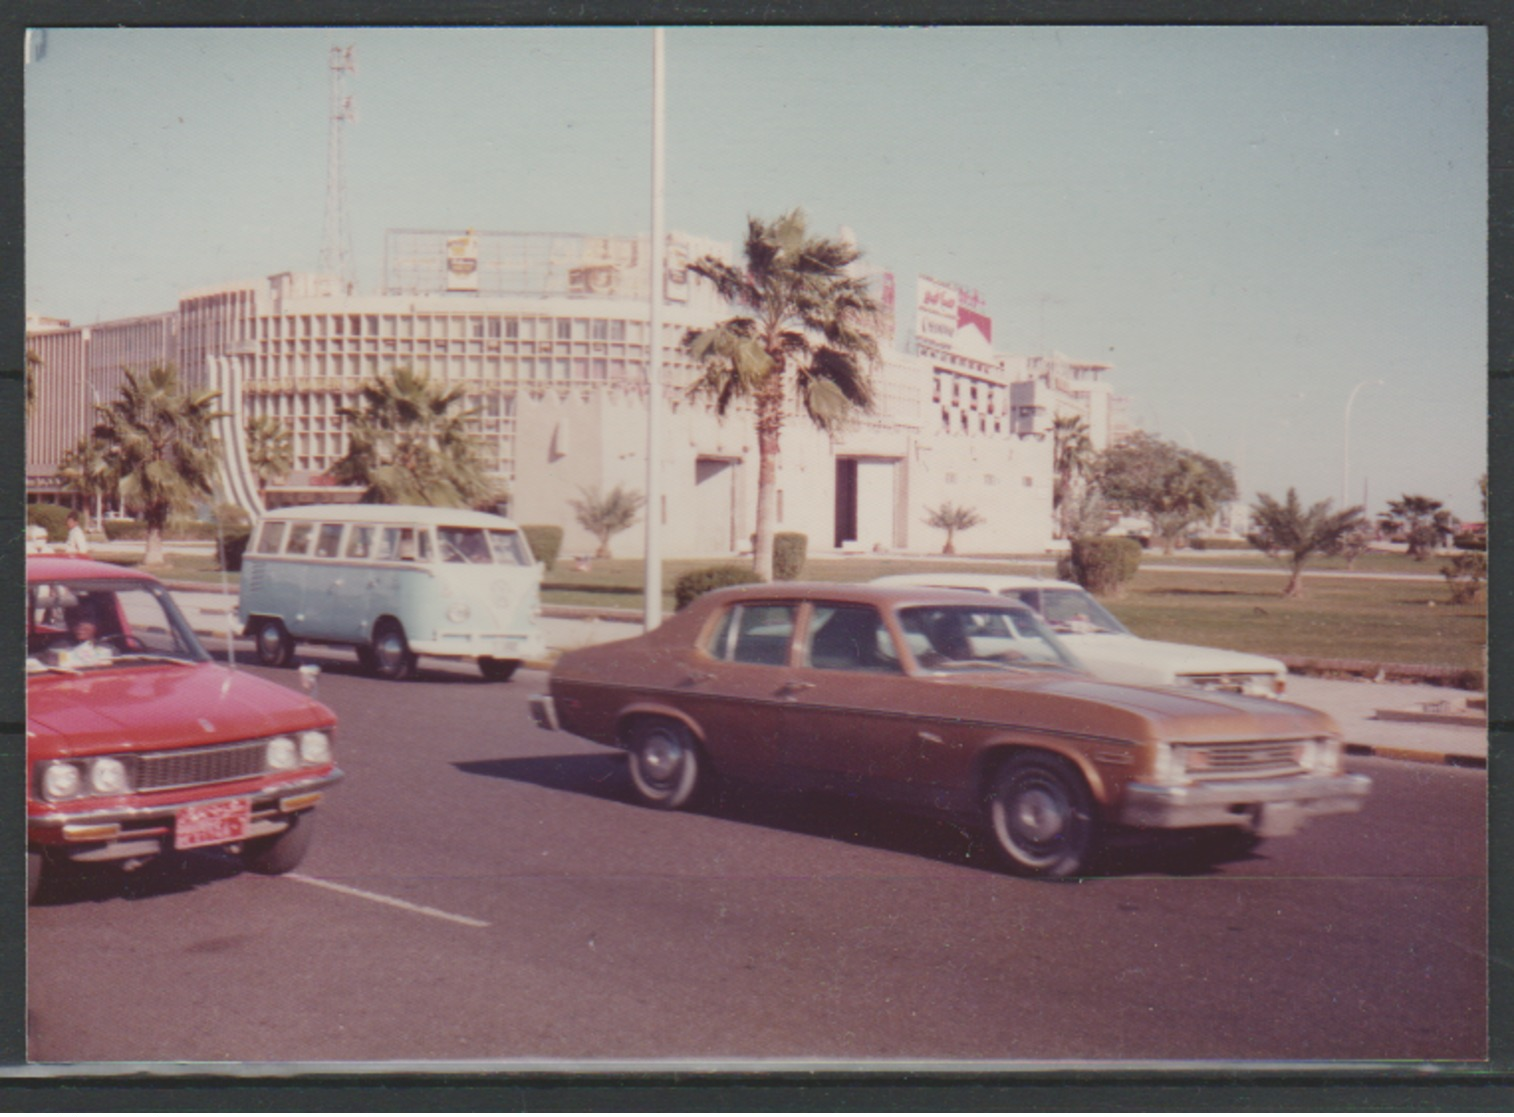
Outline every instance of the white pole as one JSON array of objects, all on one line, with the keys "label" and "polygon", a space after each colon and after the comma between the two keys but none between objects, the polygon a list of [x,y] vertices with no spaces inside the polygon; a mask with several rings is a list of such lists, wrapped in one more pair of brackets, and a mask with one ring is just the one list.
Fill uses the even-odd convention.
[{"label": "white pole", "polygon": [[661,413],[661,361],[663,340],[664,226],[664,33],[662,27],[653,30],[652,186],[651,195],[652,220],[650,262],[650,341],[648,363],[647,466],[645,520],[644,628],[648,632],[658,627],[662,619],[661,490],[659,465]]},{"label": "white pole", "polygon": [[1345,409],[1343,431],[1343,466],[1341,496],[1341,508],[1344,509],[1349,506],[1349,461],[1350,415],[1356,396],[1361,389],[1370,385],[1382,385],[1384,381],[1368,379],[1360,382],[1351,390]]}]

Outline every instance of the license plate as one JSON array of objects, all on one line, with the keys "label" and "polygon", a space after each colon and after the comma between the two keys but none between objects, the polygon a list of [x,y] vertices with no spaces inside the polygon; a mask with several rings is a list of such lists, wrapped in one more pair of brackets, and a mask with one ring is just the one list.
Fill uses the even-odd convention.
[{"label": "license plate", "polygon": [[246,837],[250,821],[250,801],[246,799],[235,799],[186,807],[175,813],[175,848],[181,850],[238,841]]}]

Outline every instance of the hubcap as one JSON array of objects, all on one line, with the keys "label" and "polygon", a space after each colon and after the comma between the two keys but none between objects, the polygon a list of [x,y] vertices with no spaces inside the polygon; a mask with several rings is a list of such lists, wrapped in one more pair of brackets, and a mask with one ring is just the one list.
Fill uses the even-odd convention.
[{"label": "hubcap", "polygon": [[387,669],[394,669],[403,661],[404,651],[400,638],[391,633],[385,635],[378,644],[377,653],[383,666]]},{"label": "hubcap", "polygon": [[641,753],[643,771],[650,781],[660,784],[665,784],[671,782],[682,763],[684,750],[678,742],[664,735],[660,734],[647,742]]},{"label": "hubcap", "polygon": [[1016,800],[1011,816],[1015,830],[1030,841],[1039,844],[1048,842],[1063,833],[1067,820],[1067,805],[1057,797],[1042,788],[1034,788],[1024,793]]}]

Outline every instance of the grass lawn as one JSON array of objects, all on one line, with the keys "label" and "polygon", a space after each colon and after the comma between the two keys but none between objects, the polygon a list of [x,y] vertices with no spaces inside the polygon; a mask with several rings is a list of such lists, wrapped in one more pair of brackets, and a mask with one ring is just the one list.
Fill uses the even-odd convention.
[{"label": "grass lawn", "polygon": [[[1400,555],[1372,555],[1358,561],[1358,573],[1428,574],[1434,581],[1305,576],[1306,598],[1291,601],[1281,596],[1286,574],[1257,555],[1241,552],[1218,557],[1172,556],[1183,571],[1142,570],[1119,597],[1104,602],[1138,636],[1277,655],[1482,668],[1486,625],[1485,605],[1452,606],[1445,582],[1438,578],[1440,559],[1418,564]],[[640,610],[643,566],[641,559],[596,560],[589,571],[576,571],[562,559],[547,577],[546,603]],[[803,574],[808,580],[865,581],[883,574],[942,569],[1055,576],[1055,562],[1037,555],[1032,566],[985,558],[900,560],[861,556],[810,559]],[[151,572],[167,579],[219,584],[223,577],[211,555],[172,554]],[[708,565],[705,561],[667,560],[663,564],[665,614],[673,609],[672,588],[682,573]],[[140,555],[100,553],[99,557],[129,565],[140,565]],[[1145,565],[1169,565],[1166,556],[1147,554]],[[1267,574],[1237,574],[1236,567],[1270,570]],[[1309,571],[1332,569],[1328,559]],[[240,579],[233,573],[225,577],[234,586]]]}]

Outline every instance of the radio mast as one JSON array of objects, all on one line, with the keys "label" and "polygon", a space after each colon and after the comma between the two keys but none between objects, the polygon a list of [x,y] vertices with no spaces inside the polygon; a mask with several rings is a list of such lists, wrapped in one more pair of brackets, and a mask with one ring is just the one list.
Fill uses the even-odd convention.
[{"label": "radio mast", "polygon": [[356,72],[355,46],[331,47],[329,58],[330,80],[330,108],[327,183],[321,268],[323,273],[339,277],[345,294],[351,294],[355,288],[355,263],[347,211],[344,157],[344,125],[356,121],[355,99],[346,92],[346,75]]}]

